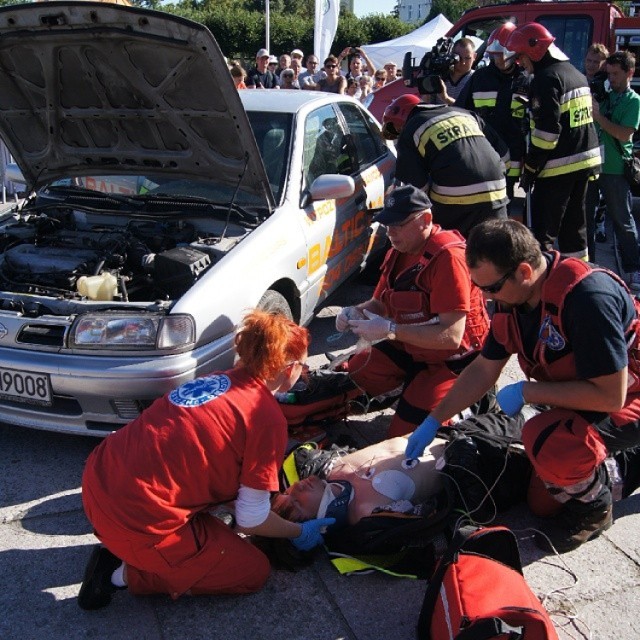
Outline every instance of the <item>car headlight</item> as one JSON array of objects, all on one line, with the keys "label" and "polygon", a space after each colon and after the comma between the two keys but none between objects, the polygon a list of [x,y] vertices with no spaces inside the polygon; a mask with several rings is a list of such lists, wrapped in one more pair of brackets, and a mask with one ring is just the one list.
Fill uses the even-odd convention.
[{"label": "car headlight", "polygon": [[193,318],[187,315],[130,315],[101,313],[99,314],[87,314],[79,317],[71,329],[70,342],[72,347],[83,348],[131,349],[174,349],[186,346],[194,342],[195,330]]}]

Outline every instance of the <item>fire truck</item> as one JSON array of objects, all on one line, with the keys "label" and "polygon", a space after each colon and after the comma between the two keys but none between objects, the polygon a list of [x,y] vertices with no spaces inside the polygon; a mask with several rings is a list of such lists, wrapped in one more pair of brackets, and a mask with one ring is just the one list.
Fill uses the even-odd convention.
[{"label": "fire truck", "polygon": [[[467,10],[448,31],[446,36],[456,40],[462,37],[471,37],[482,43],[478,48],[477,62],[482,59],[487,38],[494,29],[502,23],[510,21],[518,25],[533,21],[543,24],[556,38],[555,44],[569,57],[574,66],[584,72],[584,60],[587,48],[593,43],[602,43],[611,51],[622,49],[632,50],[640,64],[640,3],[630,5],[629,16],[624,15],[622,9],[615,4],[606,0],[571,0],[565,1],[523,0],[508,3],[488,4]],[[416,93],[415,88],[408,88],[403,80],[399,79],[374,92],[368,108],[380,121],[387,105],[398,96],[407,93]],[[640,67],[639,63],[632,85],[640,94]],[[419,65],[420,59],[414,62]]]}]

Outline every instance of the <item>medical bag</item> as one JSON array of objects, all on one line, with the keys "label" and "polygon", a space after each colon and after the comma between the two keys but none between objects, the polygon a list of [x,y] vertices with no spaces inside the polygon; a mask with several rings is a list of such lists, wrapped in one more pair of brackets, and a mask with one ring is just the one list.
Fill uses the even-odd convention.
[{"label": "medical bag", "polygon": [[428,585],[418,623],[418,639],[423,640],[485,640],[494,639],[559,640],[548,613],[538,598],[531,590],[524,579],[517,541],[512,531],[505,527],[496,526],[487,528],[463,527],[457,531],[448,549],[440,560]]}]

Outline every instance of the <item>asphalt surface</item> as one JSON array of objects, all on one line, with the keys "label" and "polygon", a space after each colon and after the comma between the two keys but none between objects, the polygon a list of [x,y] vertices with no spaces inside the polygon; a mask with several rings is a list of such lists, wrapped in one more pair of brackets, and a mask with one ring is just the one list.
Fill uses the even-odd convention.
[{"label": "asphalt surface", "polygon": [[[134,597],[125,591],[117,594],[109,608],[95,612],[83,612],[75,603],[84,567],[95,541],[81,507],[80,480],[85,459],[99,440],[45,433],[0,424],[0,577],[0,639],[113,639],[162,640],[195,639],[256,640],[352,640],[413,639],[426,583],[378,574],[340,577],[321,550],[312,565],[297,572],[275,570],[263,592],[254,595],[233,597],[184,597],[175,602],[164,596]],[[637,533],[640,528],[640,492],[614,506],[615,524],[603,536],[562,557],[546,556],[533,545],[531,528],[538,525],[523,506],[500,516],[498,520],[517,531],[528,584],[547,603],[562,639],[580,638],[636,640],[640,637],[640,544]],[[311,326],[314,337],[310,359],[314,365],[325,361],[324,353],[347,345],[326,341],[334,332],[333,319],[340,306],[357,302],[371,295],[371,286],[353,279],[319,314]],[[390,411],[352,418],[345,429],[363,445],[385,438]],[[601,263],[613,265],[612,248],[599,244]],[[516,367],[510,366],[504,377],[512,380],[521,377]]]}]

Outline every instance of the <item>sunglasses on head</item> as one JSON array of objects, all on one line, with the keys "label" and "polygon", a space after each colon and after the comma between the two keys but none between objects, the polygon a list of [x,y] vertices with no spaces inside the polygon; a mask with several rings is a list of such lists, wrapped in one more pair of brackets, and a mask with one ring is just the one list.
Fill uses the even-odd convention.
[{"label": "sunglasses on head", "polygon": [[475,285],[483,292],[491,294],[495,294],[499,292],[510,277],[512,277],[516,270],[517,269],[511,269],[498,280],[492,284],[486,285]]}]

